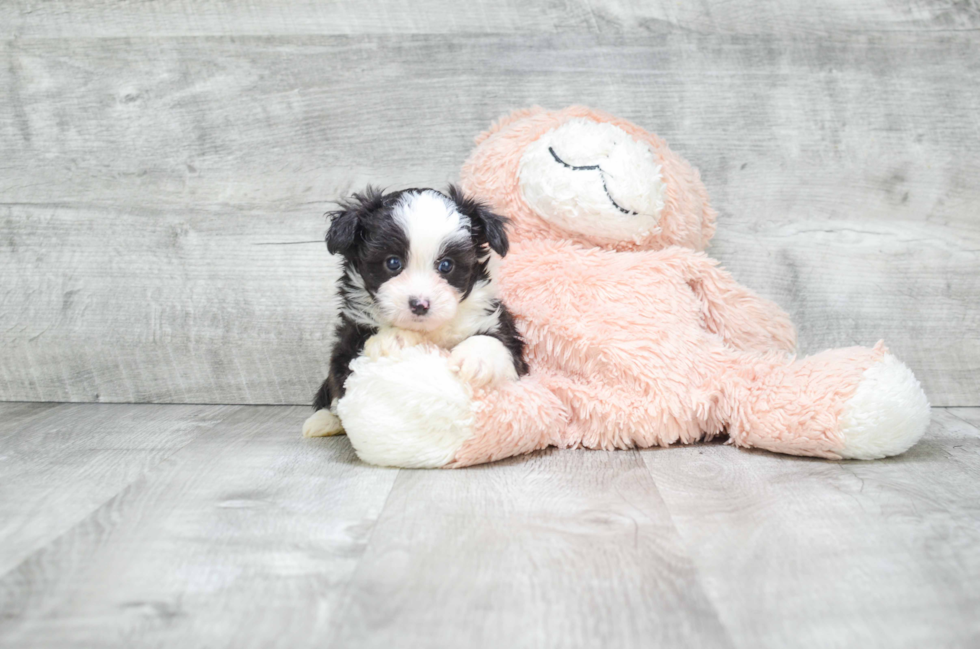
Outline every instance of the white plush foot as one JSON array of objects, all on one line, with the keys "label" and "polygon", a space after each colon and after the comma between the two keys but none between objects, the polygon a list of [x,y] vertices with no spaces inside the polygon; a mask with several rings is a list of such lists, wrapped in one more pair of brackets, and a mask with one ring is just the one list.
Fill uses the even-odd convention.
[{"label": "white plush foot", "polygon": [[304,423],[302,431],[304,437],[320,437],[337,435],[344,432],[339,418],[328,409],[322,409],[317,411],[307,419]]},{"label": "white plush foot", "polygon": [[840,420],[845,447],[841,454],[843,458],[868,460],[882,458],[900,454],[912,447],[922,436],[928,426],[930,417],[930,405],[918,382],[909,368],[891,354],[886,354],[883,360],[867,369],[855,393],[845,405]]},{"label": "white plush foot", "polygon": [[416,346],[424,342],[424,337],[420,334],[411,330],[392,328],[384,328],[367,340],[364,346],[364,354],[373,360],[398,354],[405,349]]},{"label": "white plush foot", "polygon": [[478,335],[466,339],[453,348],[449,363],[450,367],[463,380],[474,387],[479,388],[495,385],[503,381],[518,379],[512,355],[500,340],[490,336]]},{"label": "white plush foot", "polygon": [[374,465],[414,468],[435,468],[444,466],[453,460],[457,451],[472,434],[474,418],[470,388],[459,380],[448,364],[448,359],[431,346],[417,346],[403,351],[396,357],[389,357],[374,361],[362,355],[351,363],[352,372],[345,384],[345,396],[338,401],[337,412],[342,417],[348,438],[361,460]]}]

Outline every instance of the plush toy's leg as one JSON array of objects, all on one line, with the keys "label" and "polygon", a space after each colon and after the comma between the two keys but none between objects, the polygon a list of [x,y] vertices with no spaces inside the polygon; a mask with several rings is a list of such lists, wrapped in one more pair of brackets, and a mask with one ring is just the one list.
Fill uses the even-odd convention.
[{"label": "plush toy's leg", "polygon": [[830,458],[875,459],[901,454],[918,441],[928,425],[930,414],[929,403],[911,371],[879,343],[874,349],[854,348],[831,350],[790,363],[775,357],[741,357],[733,363],[720,388],[722,419],[727,422],[730,437],[737,446],[754,447],[782,453]]},{"label": "plush toy's leg", "polygon": [[435,468],[444,466],[452,461],[460,447],[472,434],[475,418],[472,411],[472,390],[458,379],[448,366],[448,353],[441,353],[427,346],[416,346],[374,359],[362,355],[351,364],[352,371],[345,384],[345,396],[338,401],[337,412],[350,441],[361,460],[375,465],[413,468]]},{"label": "plush toy's leg", "polygon": [[492,389],[474,391],[451,370],[447,353],[428,347],[412,347],[391,355],[375,359],[360,357],[351,366],[352,372],[345,384],[345,396],[338,401],[337,410],[346,432],[359,457],[370,464],[411,468],[463,467],[528,452],[552,444],[566,416],[563,406],[536,378],[529,377],[503,383]]},{"label": "plush toy's leg", "polygon": [[461,467],[488,462],[526,453],[553,445],[560,445],[561,436],[568,422],[568,413],[563,405],[538,377],[531,375],[516,381],[505,382],[492,389],[478,391],[474,396],[474,422],[473,435],[460,447],[450,467]]}]

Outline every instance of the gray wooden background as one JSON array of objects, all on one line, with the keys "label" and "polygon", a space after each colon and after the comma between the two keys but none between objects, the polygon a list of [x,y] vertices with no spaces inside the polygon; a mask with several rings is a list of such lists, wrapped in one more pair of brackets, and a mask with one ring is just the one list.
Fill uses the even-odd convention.
[{"label": "gray wooden background", "polygon": [[327,298],[333,270],[321,241],[329,200],[369,182],[393,186],[443,183],[455,179],[475,135],[511,107],[584,103],[618,114],[658,133],[701,170],[721,217],[712,252],[745,284],[778,301],[794,316],[804,352],[883,339],[916,371],[934,405],[980,405],[980,5],[977,1],[857,0],[650,2],[615,0],[368,2],[361,1],[43,2],[4,0],[0,13],[0,400],[213,403],[307,403],[326,368],[332,316]]}]

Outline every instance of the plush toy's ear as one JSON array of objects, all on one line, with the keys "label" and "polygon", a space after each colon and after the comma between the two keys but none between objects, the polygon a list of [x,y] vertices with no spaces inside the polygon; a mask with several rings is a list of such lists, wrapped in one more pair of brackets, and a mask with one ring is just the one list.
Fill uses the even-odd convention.
[{"label": "plush toy's ear", "polygon": [[510,248],[506,230],[508,219],[495,213],[487,206],[479,201],[465,196],[459,188],[451,184],[448,189],[448,195],[456,203],[458,211],[469,218],[471,223],[471,231],[474,242],[477,246],[487,245],[501,256],[505,256]]},{"label": "plush toy's ear", "polygon": [[346,256],[352,253],[361,239],[362,224],[365,217],[372,212],[383,207],[383,192],[369,185],[362,193],[355,193],[349,198],[338,201],[340,209],[326,213],[331,222],[326,235],[326,242],[328,250],[331,254],[340,254]]}]

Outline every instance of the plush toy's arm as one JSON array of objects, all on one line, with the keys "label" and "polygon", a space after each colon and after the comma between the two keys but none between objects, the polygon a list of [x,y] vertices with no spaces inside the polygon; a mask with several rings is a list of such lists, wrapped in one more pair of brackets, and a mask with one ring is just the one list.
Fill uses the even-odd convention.
[{"label": "plush toy's arm", "polygon": [[[498,278],[502,296],[506,304],[527,323],[545,323],[542,329],[553,334],[564,326],[566,330],[558,336],[572,341],[590,337],[578,330],[588,327],[581,316],[582,310],[603,313],[614,303],[629,302],[632,292],[649,290],[643,286],[649,282],[651,289],[666,278],[687,283],[698,301],[704,327],[722,338],[732,348],[745,351],[795,351],[795,330],[789,318],[778,306],[740,285],[713,260],[702,253],[677,246],[658,251],[617,252],[598,249],[586,249],[570,242],[543,241],[523,243],[502,261]],[[550,350],[556,342],[536,341],[533,335],[526,340],[532,348],[540,343]]]},{"label": "plush toy's arm", "polygon": [[718,266],[716,261],[700,253],[690,254],[689,268],[690,272],[689,285],[701,301],[705,327],[710,331],[721,336],[727,344],[739,350],[752,351],[768,351],[779,350],[794,353],[796,344],[796,332],[788,315],[776,304],[761,297],[749,289],[737,283],[729,273]]}]

